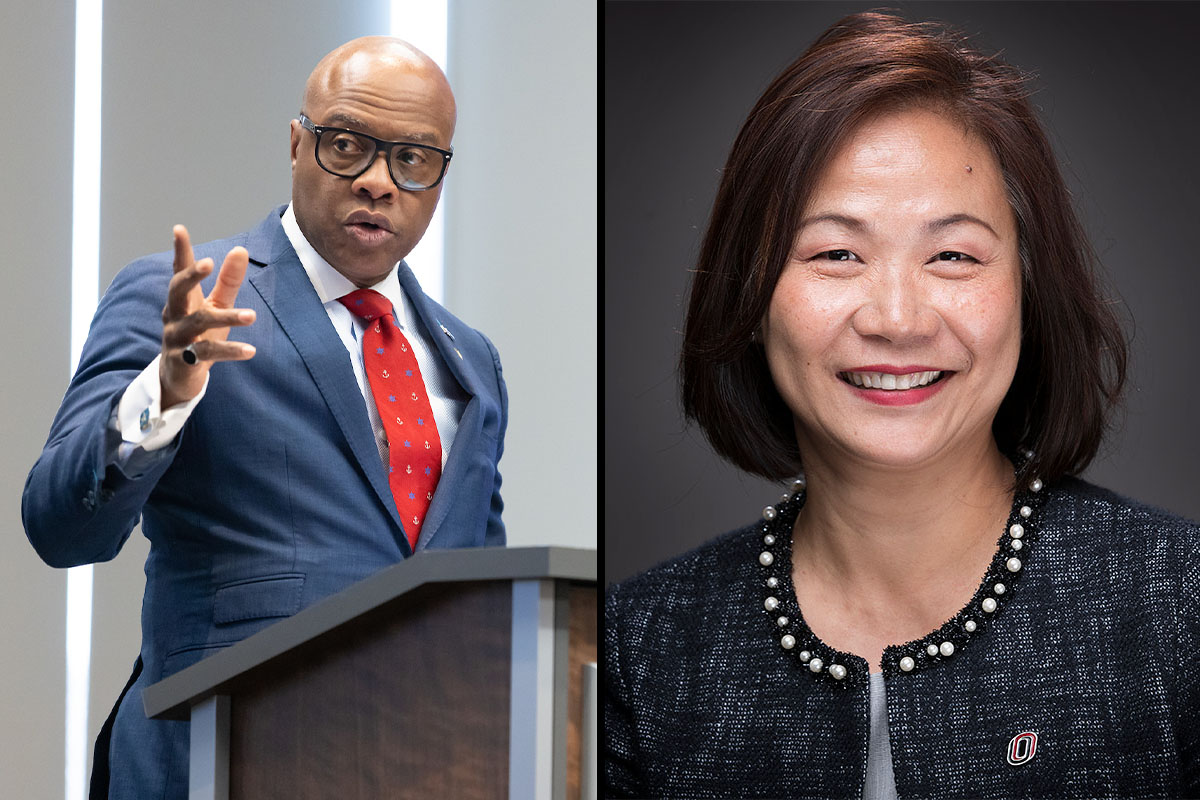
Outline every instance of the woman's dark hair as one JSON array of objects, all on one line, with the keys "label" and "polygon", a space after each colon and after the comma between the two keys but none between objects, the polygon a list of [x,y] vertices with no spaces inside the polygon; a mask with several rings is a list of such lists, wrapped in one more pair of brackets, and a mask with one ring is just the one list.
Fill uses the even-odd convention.
[{"label": "woman's dark hair", "polygon": [[936,23],[913,23],[889,14],[861,12],[838,21],[775,79],[749,114],[727,160],[692,282],[680,366],[684,413],[700,425],[717,451],[742,469],[772,479],[785,479],[802,469],[792,414],[773,384],[761,344],[752,342],[791,250],[798,225],[823,166],[862,121],[889,110],[916,106],[942,111],[988,145],[998,161],[1017,222],[1022,279],[1022,343],[1017,372],[994,420],[993,433],[1002,452],[1031,448],[1036,457],[1022,466],[1019,481],[1035,473],[1049,480],[1080,472],[1094,458],[1126,377],[1126,343],[1116,314],[1098,294],[1094,255],[1076,215],[1050,145],[1034,113],[1025,76],[1010,65],[966,46],[962,35]]}]

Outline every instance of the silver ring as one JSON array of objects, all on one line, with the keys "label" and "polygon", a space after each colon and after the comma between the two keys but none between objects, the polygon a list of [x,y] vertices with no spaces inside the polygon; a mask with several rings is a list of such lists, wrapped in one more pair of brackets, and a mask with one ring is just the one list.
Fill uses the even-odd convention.
[{"label": "silver ring", "polygon": [[184,362],[189,365],[195,365],[198,360],[194,343],[191,343],[183,348],[181,356]]}]

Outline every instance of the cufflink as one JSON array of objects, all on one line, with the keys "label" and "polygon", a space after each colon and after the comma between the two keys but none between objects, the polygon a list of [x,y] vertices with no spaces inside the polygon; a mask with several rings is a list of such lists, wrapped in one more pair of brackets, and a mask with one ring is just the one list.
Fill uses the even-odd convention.
[{"label": "cufflink", "polygon": [[150,418],[150,411],[148,407],[142,411],[139,420],[139,424],[141,432],[147,432],[151,429]]}]

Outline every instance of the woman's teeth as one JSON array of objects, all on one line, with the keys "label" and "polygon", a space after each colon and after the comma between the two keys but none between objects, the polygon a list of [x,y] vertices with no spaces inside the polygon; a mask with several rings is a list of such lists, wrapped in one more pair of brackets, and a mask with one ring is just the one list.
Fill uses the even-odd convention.
[{"label": "woman's teeth", "polygon": [[860,387],[888,390],[906,390],[926,386],[942,377],[944,371],[926,371],[900,375],[875,372],[841,372],[841,377],[848,382]]}]

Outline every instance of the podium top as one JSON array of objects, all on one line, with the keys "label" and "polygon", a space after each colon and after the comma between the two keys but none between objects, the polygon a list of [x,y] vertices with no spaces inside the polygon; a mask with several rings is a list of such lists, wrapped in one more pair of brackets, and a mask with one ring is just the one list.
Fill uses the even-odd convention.
[{"label": "podium top", "polygon": [[595,550],[558,547],[504,548],[506,547],[425,551],[381,571],[297,613],[146,688],[142,698],[147,717],[187,720],[192,705],[221,692],[222,687],[246,672],[425,584],[468,581],[557,579],[596,582],[596,554]]}]

